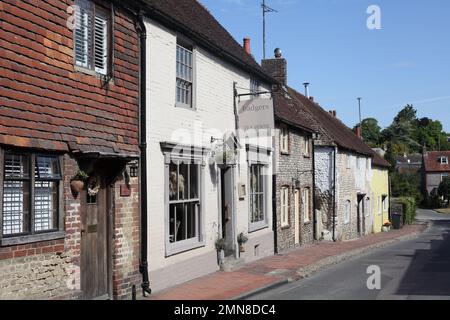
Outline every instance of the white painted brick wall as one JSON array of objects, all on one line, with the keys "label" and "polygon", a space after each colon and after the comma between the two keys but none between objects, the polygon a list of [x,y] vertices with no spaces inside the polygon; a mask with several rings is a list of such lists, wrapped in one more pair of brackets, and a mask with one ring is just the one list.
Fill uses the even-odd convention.
[{"label": "white painted brick wall", "polygon": [[[233,82],[237,82],[238,87],[249,88],[250,77],[229,64],[222,61],[201,48],[196,47],[196,110],[189,110],[175,107],[176,79],[176,33],[152,21],[147,19],[147,102],[148,116],[147,120],[148,164],[148,216],[149,267],[150,271],[172,267],[179,264],[182,269],[182,262],[198,257],[202,257],[215,251],[214,242],[217,236],[219,215],[217,186],[213,182],[209,165],[205,167],[204,181],[205,185],[205,197],[203,205],[206,247],[189,251],[166,258],[165,253],[164,173],[164,158],[160,146],[162,141],[179,142],[176,138],[182,136],[184,145],[192,143],[211,148],[211,136],[218,138],[228,131],[234,131],[235,123],[233,100]],[[248,230],[248,201],[237,201],[237,233]],[[272,237],[272,217],[270,197],[267,198],[268,206],[269,228],[250,234],[250,239],[263,236]],[[247,165],[241,165],[236,176],[236,183],[243,182],[247,187]],[[186,280],[199,274],[194,271],[184,270]],[[199,127],[212,132],[203,136],[195,133]],[[268,183],[269,192],[271,196],[271,183]],[[261,248],[261,252],[269,252],[265,248]]]}]

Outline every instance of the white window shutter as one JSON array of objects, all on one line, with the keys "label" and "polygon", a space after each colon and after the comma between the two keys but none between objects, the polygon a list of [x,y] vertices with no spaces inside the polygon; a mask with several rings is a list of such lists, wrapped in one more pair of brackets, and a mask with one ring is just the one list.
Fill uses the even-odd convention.
[{"label": "white window shutter", "polygon": [[82,67],[87,68],[91,68],[91,63],[90,58],[92,51],[92,33],[93,7],[91,1],[81,0],[76,0],[75,19],[74,44],[75,64]]},{"label": "white window shutter", "polygon": [[95,71],[102,74],[107,75],[107,67],[108,63],[107,59],[108,53],[108,41],[107,43],[108,35],[108,23],[106,14],[98,10],[95,17],[94,48],[94,59]]}]

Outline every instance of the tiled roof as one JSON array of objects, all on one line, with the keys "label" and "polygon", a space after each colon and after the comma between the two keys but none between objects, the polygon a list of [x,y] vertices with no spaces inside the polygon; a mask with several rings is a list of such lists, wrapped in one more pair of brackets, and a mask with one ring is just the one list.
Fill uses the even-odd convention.
[{"label": "tiled roof", "polygon": [[326,111],[318,104],[312,101],[305,96],[290,88],[288,90],[291,96],[292,96],[302,105],[304,110],[315,120],[312,125],[316,131],[318,131],[338,146],[342,148],[353,152],[371,157],[374,155],[374,151],[366,144],[349,128],[341,121]]},{"label": "tiled roof", "polygon": [[375,151],[373,151],[374,156],[373,161],[373,165],[378,167],[389,168],[391,167],[390,163],[387,161],[382,157]]},{"label": "tiled roof", "polygon": [[193,40],[205,45],[211,46],[212,52],[228,60],[233,63],[238,64],[271,83],[276,83],[273,79],[264,72],[252,56],[248,54],[244,49],[233,37],[214,17],[202,4],[195,0],[140,0],[147,5],[147,15],[152,18],[156,19],[160,22],[176,29],[181,28]]},{"label": "tiled roof", "polygon": [[[292,98],[289,93],[284,90],[276,90],[273,95],[274,101],[274,112],[276,120],[280,120],[288,124],[298,128],[304,130],[311,132],[315,132],[314,125],[315,121],[309,113],[305,111],[303,106],[299,103],[297,99]],[[315,126],[317,129],[317,124]]]},{"label": "tiled roof", "polygon": [[441,164],[439,161],[440,157],[446,157],[450,160],[450,151],[442,151],[440,152],[436,151],[434,152],[428,152],[426,156],[425,154],[424,161],[425,171],[428,172],[450,172],[450,164]]}]

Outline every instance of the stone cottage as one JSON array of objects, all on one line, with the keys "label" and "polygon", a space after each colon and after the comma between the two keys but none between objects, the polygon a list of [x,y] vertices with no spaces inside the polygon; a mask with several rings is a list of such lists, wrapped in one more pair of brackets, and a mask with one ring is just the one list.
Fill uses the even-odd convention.
[{"label": "stone cottage", "polygon": [[317,220],[316,233],[320,239],[329,240],[348,240],[363,236],[373,231],[373,213],[371,209],[371,182],[373,151],[350,129],[337,117],[336,111],[325,111],[307,92],[303,95],[292,89],[292,94],[314,119],[315,129],[319,134],[314,143],[315,191],[314,195]]},{"label": "stone cottage", "polygon": [[303,110],[303,106],[290,93],[291,89],[287,87],[287,61],[281,56],[281,50],[277,49],[275,53],[275,58],[262,61],[262,68],[280,82],[274,86],[274,111],[277,134],[275,141],[274,186],[276,187],[273,205],[276,217],[274,224],[276,252],[294,248],[304,244],[312,243],[315,238],[313,200],[314,187],[313,174],[314,149],[313,144],[313,136],[314,130],[312,126],[314,120],[308,113]]}]

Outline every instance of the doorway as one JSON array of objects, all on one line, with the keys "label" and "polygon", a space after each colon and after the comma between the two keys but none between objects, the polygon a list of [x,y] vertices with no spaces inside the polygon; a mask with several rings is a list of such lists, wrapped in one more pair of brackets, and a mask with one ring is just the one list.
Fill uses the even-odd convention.
[{"label": "doorway", "polygon": [[86,190],[80,192],[81,202],[81,258],[80,269],[81,275],[81,287],[84,300],[99,299],[106,299],[111,298],[111,291],[110,250],[111,242],[109,237],[110,233],[109,229],[111,224],[110,220],[111,196],[112,193],[110,188],[101,188],[96,195],[90,196]]},{"label": "doorway", "polygon": [[363,236],[365,235],[365,210],[366,212],[364,197],[365,199],[365,194],[359,194],[358,197],[358,205],[357,224],[357,228],[358,236],[362,237]]},{"label": "doorway", "polygon": [[227,167],[220,170],[221,178],[221,189],[220,193],[221,199],[221,226],[222,238],[225,239],[225,256],[230,256],[234,255],[234,232],[233,227],[234,223],[233,208],[233,170],[231,167]]}]

